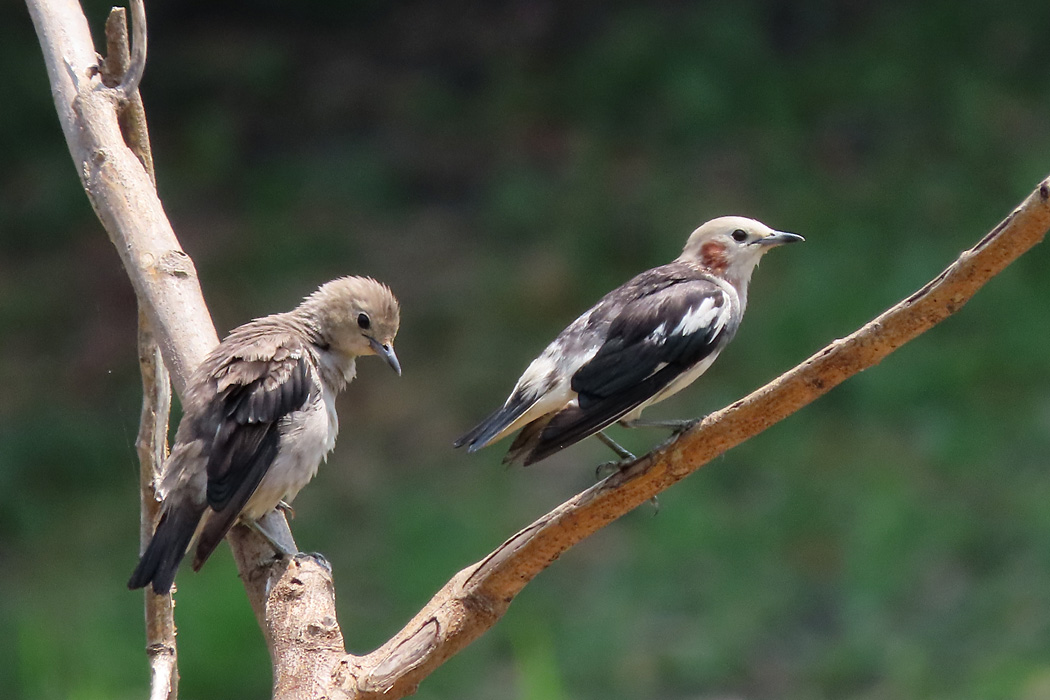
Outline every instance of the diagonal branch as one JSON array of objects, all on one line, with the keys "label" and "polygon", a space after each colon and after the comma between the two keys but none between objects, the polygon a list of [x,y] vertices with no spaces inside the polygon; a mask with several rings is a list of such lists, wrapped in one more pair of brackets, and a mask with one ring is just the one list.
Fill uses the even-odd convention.
[{"label": "diagonal branch", "polygon": [[363,657],[347,656],[335,681],[347,696],[397,698],[412,692],[423,678],[494,624],[525,585],[569,548],[717,457],[797,411],[853,375],[880,362],[893,351],[959,310],[983,285],[1023,253],[1042,240],[1050,226],[1050,182],[1048,178],[1000,224],[929,283],[846,338],[835,341],[787,373],[730,406],[708,416],[700,424],[556,508],[516,534],[481,561],[459,572],[402,631],[373,653]]},{"label": "diagonal branch", "polygon": [[[136,445],[140,464],[140,554],[148,544],[160,514],[156,488],[166,456],[171,399],[171,383],[154,336],[152,323],[140,304],[138,342],[139,365],[143,388],[143,402]],[[133,55],[129,48],[128,27],[124,8],[112,8],[106,23],[106,58],[100,67],[101,79],[108,87],[123,85],[125,99],[121,101],[118,116],[125,142],[142,164],[154,185],[156,181],[143,105],[137,88],[144,66],[144,50]],[[151,670],[151,700],[176,700],[178,693],[177,647],[173,597],[170,592],[159,596],[148,588],[144,593],[146,648]],[[144,46],[144,27],[140,11],[136,16],[136,42]],[[131,79],[136,87],[130,88]]]}]

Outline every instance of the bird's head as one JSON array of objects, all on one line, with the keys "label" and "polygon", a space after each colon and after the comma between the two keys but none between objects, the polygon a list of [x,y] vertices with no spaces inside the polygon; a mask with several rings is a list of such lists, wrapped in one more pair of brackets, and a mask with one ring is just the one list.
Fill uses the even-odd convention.
[{"label": "bird's head", "polygon": [[725,216],[708,221],[695,230],[690,236],[678,261],[699,263],[712,273],[731,281],[746,283],[763,255],[775,246],[804,240],[802,236],[792,233],[777,231],[754,219],[736,216]]},{"label": "bird's head", "polygon": [[333,350],[348,356],[379,355],[400,375],[401,369],[393,347],[393,341],[399,329],[399,303],[387,286],[373,279],[365,277],[344,277],[325,283],[302,303],[315,321],[322,336]]}]

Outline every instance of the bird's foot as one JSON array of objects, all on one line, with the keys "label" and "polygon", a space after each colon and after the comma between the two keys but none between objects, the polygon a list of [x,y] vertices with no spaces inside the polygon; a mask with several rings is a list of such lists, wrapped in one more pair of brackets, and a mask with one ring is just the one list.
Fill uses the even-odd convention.
[{"label": "bird's foot", "polygon": [[[629,459],[617,460],[599,464],[595,470],[595,478],[599,480],[603,479],[633,464],[634,458]],[[659,504],[657,496],[653,496],[648,502],[654,507],[654,516],[659,510]]]},{"label": "bird's foot", "polygon": [[291,520],[295,518],[296,514],[295,510],[290,504],[283,500],[280,500],[275,507],[284,513],[287,519]]},{"label": "bird's foot", "polygon": [[329,573],[332,573],[332,567],[330,563],[324,555],[318,552],[300,552],[295,555],[295,558],[305,558],[312,559]]},{"label": "bird's foot", "polygon": [[598,464],[595,469],[595,480],[601,480],[621,470],[632,462],[634,458],[628,459],[614,460]]}]

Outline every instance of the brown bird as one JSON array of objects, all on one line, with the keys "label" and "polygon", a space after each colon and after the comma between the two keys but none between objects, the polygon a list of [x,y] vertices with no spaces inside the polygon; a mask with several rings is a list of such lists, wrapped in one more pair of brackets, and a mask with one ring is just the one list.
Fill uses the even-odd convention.
[{"label": "brown bird", "polygon": [[355,376],[357,356],[380,355],[400,376],[401,368],[391,345],[399,327],[399,304],[387,286],[367,277],[344,277],[324,284],[293,310],[256,319],[234,330],[205,359],[191,377],[183,399],[183,415],[157,491],[163,503],[158,525],[127,585],[133,590],[151,584],[157,594],[169,592],[179,565],[194,539],[197,545],[192,569],[198,570],[237,521],[260,530],[280,554],[291,555],[257,521],[279,505],[287,505],[316,474],[319,464],[334,447],[339,426],[334,399]]},{"label": "brown bird", "polygon": [[[709,221],[692,232],[678,260],[642,273],[611,292],[571,324],[528,366],[503,406],[453,444],[473,452],[521,429],[503,462],[534,463],[594,434],[625,459],[634,457],[601,431],[617,421],[628,427],[643,425],[638,419],[643,409],[685,388],[705,372],[736,333],[746,306],[749,280],[761,257],[775,246],[804,240],[797,234],[776,231],[753,219],[730,215]],[[644,423],[680,429],[691,424],[690,420]]]}]

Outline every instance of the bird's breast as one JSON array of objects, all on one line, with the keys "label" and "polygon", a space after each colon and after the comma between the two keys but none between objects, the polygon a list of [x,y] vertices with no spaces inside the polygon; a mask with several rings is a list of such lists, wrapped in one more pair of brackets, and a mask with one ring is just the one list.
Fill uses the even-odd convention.
[{"label": "bird's breast", "polygon": [[332,392],[322,391],[317,398],[311,398],[306,407],[283,418],[279,426],[280,444],[277,456],[244,510],[244,515],[250,518],[258,519],[275,507],[279,501],[291,502],[297,494],[316,474],[320,464],[334,447],[338,431],[338,418],[335,407],[335,398]]}]

